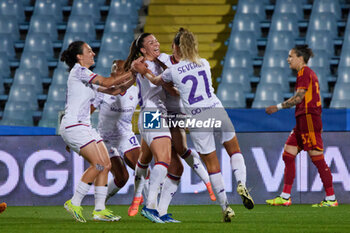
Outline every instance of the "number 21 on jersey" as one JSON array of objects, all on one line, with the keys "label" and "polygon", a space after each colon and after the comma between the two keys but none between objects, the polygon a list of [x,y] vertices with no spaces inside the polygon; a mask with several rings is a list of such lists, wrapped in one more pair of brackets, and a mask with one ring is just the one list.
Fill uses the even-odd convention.
[{"label": "number 21 on jersey", "polygon": [[201,94],[196,96],[196,93],[198,86],[202,80],[197,80],[201,78],[202,76],[205,87],[205,90],[208,98],[211,98],[211,94],[210,90],[209,83],[206,72],[203,70],[202,70],[198,72],[198,76],[190,75],[185,76],[181,81],[184,85],[185,84],[189,81],[193,82],[192,83],[192,85],[190,93],[188,97],[188,101],[190,105],[191,105],[198,102],[203,100],[204,98]]}]

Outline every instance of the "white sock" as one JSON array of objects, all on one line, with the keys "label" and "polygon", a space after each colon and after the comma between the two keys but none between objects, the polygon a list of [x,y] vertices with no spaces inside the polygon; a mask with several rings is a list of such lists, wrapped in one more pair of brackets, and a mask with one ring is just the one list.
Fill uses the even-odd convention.
[{"label": "white sock", "polygon": [[225,210],[228,204],[227,198],[224,185],[223,179],[220,171],[219,173],[211,174],[209,176],[210,180],[213,188],[213,190],[223,211]]},{"label": "white sock", "polygon": [[332,196],[326,196],[325,199],[327,201],[332,201],[336,200],[336,199],[335,195],[330,195]]},{"label": "white sock", "polygon": [[173,197],[177,190],[180,182],[180,177],[171,174],[169,175],[175,179],[168,178],[170,177],[168,176],[166,177],[164,182],[160,197],[158,208],[159,216],[163,216],[163,215],[167,214],[167,210]]},{"label": "white sock", "polygon": [[104,210],[105,208],[105,200],[107,195],[108,187],[104,186],[95,186],[95,195],[94,193],[95,199],[95,210]]},{"label": "white sock", "polygon": [[88,192],[90,190],[91,186],[91,185],[88,184],[81,181],[78,182],[76,189],[72,198],[71,201],[74,206],[80,206],[82,201],[82,200]]},{"label": "white sock", "polygon": [[115,195],[120,189],[115,183],[114,179],[113,179],[109,181],[108,186],[108,190],[107,194],[106,201],[111,197]]},{"label": "white sock", "polygon": [[150,183],[149,187],[149,191],[147,197],[147,203],[146,207],[150,209],[157,209],[157,199],[160,187],[160,183],[162,183],[165,179],[167,172],[167,164],[163,163],[155,163],[155,166],[154,166],[150,175],[149,183]]},{"label": "white sock", "polygon": [[203,164],[200,159],[199,155],[193,151],[189,149],[185,152],[185,154],[181,156],[186,162],[194,171],[201,179],[206,185],[209,181],[209,177],[208,173],[204,167]]},{"label": "white sock", "polygon": [[144,181],[143,190],[144,201],[145,200],[147,200],[147,197],[149,189],[149,177],[146,177]]},{"label": "white sock", "polygon": [[281,197],[285,199],[289,199],[291,195],[288,193],[283,192],[280,194],[280,198]]},{"label": "white sock", "polygon": [[245,186],[246,184],[246,168],[243,156],[241,153],[236,153],[232,155],[230,159],[231,163],[231,166],[236,179],[237,183],[240,182]]},{"label": "white sock", "polygon": [[138,161],[138,162],[135,168],[134,188],[134,197],[141,197],[142,191],[144,187],[145,181],[148,171],[148,164],[143,164]]}]

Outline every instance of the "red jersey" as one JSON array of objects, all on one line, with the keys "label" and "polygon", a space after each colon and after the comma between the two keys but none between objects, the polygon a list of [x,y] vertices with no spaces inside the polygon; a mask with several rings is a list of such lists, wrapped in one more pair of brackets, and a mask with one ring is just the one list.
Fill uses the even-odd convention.
[{"label": "red jersey", "polygon": [[298,74],[295,87],[295,91],[299,89],[303,89],[307,90],[303,99],[301,103],[297,104],[295,110],[295,115],[296,117],[303,114],[308,114],[321,115],[322,110],[320,92],[319,86],[319,82],[317,77],[313,70],[312,71],[309,67],[305,66],[298,73]]}]

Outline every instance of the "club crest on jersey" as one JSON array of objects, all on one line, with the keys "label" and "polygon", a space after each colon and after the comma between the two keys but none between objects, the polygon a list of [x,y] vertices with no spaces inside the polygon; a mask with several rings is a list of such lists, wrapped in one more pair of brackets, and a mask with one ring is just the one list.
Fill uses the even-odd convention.
[{"label": "club crest on jersey", "polygon": [[157,111],[144,111],[143,114],[143,127],[146,129],[160,129],[161,127],[161,114],[158,109]]}]

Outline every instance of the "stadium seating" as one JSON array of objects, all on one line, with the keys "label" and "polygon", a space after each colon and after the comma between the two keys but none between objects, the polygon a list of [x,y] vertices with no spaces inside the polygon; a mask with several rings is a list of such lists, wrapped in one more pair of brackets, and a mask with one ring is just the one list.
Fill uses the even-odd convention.
[{"label": "stadium seating", "polygon": [[51,85],[66,85],[68,80],[69,73],[68,73],[67,69],[63,68],[56,68],[54,71],[52,79]]},{"label": "stadium seating", "polygon": [[310,60],[308,62],[308,66],[312,68],[319,67],[323,67],[324,71],[323,71],[325,75],[329,75],[331,73],[330,70],[330,64],[329,59],[330,57],[328,52],[324,50],[313,50],[314,56],[315,57],[310,58]]},{"label": "stadium seating", "polygon": [[295,40],[293,33],[290,31],[273,31],[269,33],[268,38],[267,46],[265,51],[267,52],[272,50],[273,51],[285,51],[289,52],[290,49],[294,47],[295,43],[294,38]]},{"label": "stadium seating", "polygon": [[27,36],[24,47],[23,53],[40,52],[44,55],[45,55],[47,59],[53,58],[54,54],[53,49],[53,47],[50,36],[48,33],[38,33],[40,32],[34,33],[27,35]]},{"label": "stadium seating", "polygon": [[333,95],[330,106],[332,108],[349,108],[350,106],[350,83],[337,83],[335,86],[333,93]]},{"label": "stadium seating", "polygon": [[9,77],[11,73],[9,64],[8,57],[6,52],[0,52],[0,68],[2,76]]},{"label": "stadium seating", "polygon": [[225,108],[245,108],[246,106],[245,96],[244,94],[242,85],[238,84],[233,84],[235,85],[220,85],[217,92],[217,95],[220,100]]},{"label": "stadium seating", "polygon": [[63,101],[47,101],[45,104],[43,112],[42,117],[39,123],[39,126],[44,127],[52,127],[56,128],[58,125],[58,117],[59,111],[63,111],[65,107],[65,102]]},{"label": "stadium seating", "polygon": [[100,10],[99,5],[100,7],[100,3],[98,1],[92,0],[75,0],[73,3],[72,9],[71,11],[71,15],[85,15],[91,17],[95,23],[99,22],[101,17]]},{"label": "stadium seating", "polygon": [[243,1],[238,1],[238,3],[237,12],[245,14],[255,14],[255,18],[256,17],[260,20],[262,20],[266,18],[264,4],[264,2],[259,0],[247,0]]},{"label": "stadium seating", "polygon": [[321,30],[328,31],[330,35],[334,38],[338,35],[337,24],[336,18],[334,14],[327,12],[323,12],[319,13],[315,12],[316,13],[312,13],[309,24],[308,29],[308,33],[311,31],[317,31]]},{"label": "stadium seating", "polygon": [[313,71],[314,71],[318,78],[320,90],[321,92],[321,96],[324,93],[328,93],[329,90],[328,79],[329,74],[326,73],[328,72],[326,67],[311,67]]},{"label": "stadium seating", "polygon": [[91,41],[96,39],[96,34],[95,25],[92,18],[90,16],[82,15],[71,15],[67,24],[67,28],[66,33],[77,32],[84,32],[88,33],[88,37],[86,39]]},{"label": "stadium seating", "polygon": [[339,63],[339,65],[337,66],[342,67],[350,67],[350,49],[343,49],[341,55]]},{"label": "stadium seating", "polygon": [[277,0],[275,8],[274,13],[281,14],[289,13],[294,15],[293,17],[297,18],[298,20],[302,20],[304,17],[304,15],[302,7],[302,1],[300,0]]},{"label": "stadium seating", "polygon": [[260,84],[270,84],[272,83],[279,84],[282,91],[288,93],[289,91],[289,87],[288,76],[284,73],[285,69],[281,67],[267,67],[263,69],[262,69],[261,73]]},{"label": "stadium seating", "polygon": [[87,32],[67,32],[64,38],[62,47],[61,52],[67,49],[70,43],[73,43],[71,42],[76,41],[81,40],[79,41],[84,41],[89,44],[92,41],[89,38],[89,33]]},{"label": "stadium seating", "polygon": [[293,13],[277,13],[273,15],[270,28],[270,33],[276,31],[289,31],[293,33],[293,37],[295,38],[299,37],[299,31],[297,19],[294,15]]},{"label": "stadium seating", "polygon": [[333,56],[334,54],[334,49],[333,38],[329,31],[324,30],[320,30],[316,31],[317,30],[313,31],[309,31],[306,38],[306,42],[309,46],[311,48],[314,50],[322,50],[326,51],[329,55],[329,56]]},{"label": "stadium seating", "polygon": [[134,1],[133,0],[129,1],[123,0],[112,0],[110,6],[109,15],[111,15],[127,17],[134,23],[136,24],[138,20],[138,17],[134,17],[132,16],[138,15],[137,12],[138,8]]},{"label": "stadium seating", "polygon": [[337,83],[341,84],[342,83],[350,83],[350,66],[348,67],[346,67],[342,66],[344,67],[339,67],[338,70],[338,74]]},{"label": "stadium seating", "polygon": [[12,15],[4,15],[0,14],[0,33],[8,33],[12,36],[13,40],[19,40],[20,37],[18,23],[16,17]]},{"label": "stadium seating", "polygon": [[126,58],[129,52],[129,49],[130,43],[129,39],[124,37],[120,35],[120,33],[115,32],[113,33],[105,33],[102,38],[100,50],[100,52],[105,52],[107,51],[112,52],[110,51],[119,52],[123,54],[121,55],[125,58]]},{"label": "stadium seating", "polygon": [[49,75],[49,70],[45,52],[40,52],[34,51],[36,52],[29,51],[27,52],[23,52],[22,55],[20,62],[20,68],[37,68],[39,71],[42,77],[48,77]]},{"label": "stadium seating", "polygon": [[9,59],[14,59],[16,54],[15,52],[13,39],[10,33],[0,33],[0,52],[5,52]]},{"label": "stadium seating", "polygon": [[238,67],[235,67],[231,68],[226,68],[223,73],[221,83],[218,85],[234,85],[238,83],[243,86],[242,87],[244,92],[249,93],[251,92],[250,77],[249,73],[248,72],[245,68]]},{"label": "stadium seating", "polygon": [[35,15],[31,17],[29,29],[28,34],[37,33],[48,33],[52,41],[57,40],[58,38],[57,27],[55,19],[52,16],[48,15]]},{"label": "stadium seating", "polygon": [[47,101],[62,101],[62,102],[66,101],[66,93],[67,85],[65,84],[60,84],[62,85],[56,84],[58,85],[51,85],[48,92]]},{"label": "stadium seating", "polygon": [[314,2],[312,11],[314,12],[318,12],[322,13],[323,12],[332,13],[337,19],[341,19],[342,15],[340,6],[338,0],[315,0]]},{"label": "stadium seating", "polygon": [[33,126],[33,117],[32,119],[33,112],[31,109],[27,108],[29,102],[25,101],[13,101],[9,100],[6,104],[2,120],[0,122],[1,125],[32,126]]},{"label": "stadium seating", "polygon": [[63,16],[62,12],[61,1],[59,0],[36,0],[35,2],[33,15],[49,15],[53,16],[57,23],[58,22],[62,22],[63,20]]},{"label": "stadium seating", "polygon": [[[257,88],[255,96],[252,107],[254,108],[258,106],[262,107],[261,103],[265,103],[265,107],[269,106],[270,105],[275,105],[279,103],[283,102],[283,93],[281,89],[281,85],[280,84],[272,83],[260,83]],[[258,104],[259,101],[259,105]]]},{"label": "stadium seating", "polygon": [[246,14],[238,13],[235,16],[232,27],[231,34],[237,31],[249,31],[254,32],[256,38],[258,38],[261,36],[261,32],[260,23],[255,14],[255,13]]},{"label": "stadium seating", "polygon": [[36,92],[36,94],[41,94],[43,93],[42,78],[40,75],[40,72],[38,72],[38,69],[34,68],[18,68],[16,71],[13,83],[12,85],[14,86],[17,85],[28,85],[26,84],[33,86]]},{"label": "stadium seating", "polygon": [[228,51],[231,52],[237,50],[242,51],[246,51],[253,56],[257,56],[258,55],[258,51],[256,43],[256,38],[254,32],[250,31],[236,31],[231,34],[228,47]]},{"label": "stadium seating", "polygon": [[95,72],[99,70],[102,71],[104,73],[98,73],[104,76],[110,76],[110,72],[113,60],[118,59],[122,59],[124,60],[126,58],[125,53],[112,51],[106,51],[106,50],[104,51],[99,53],[98,60],[96,66],[96,67],[94,70]]},{"label": "stadium seating", "polygon": [[29,106],[29,109],[33,111],[38,110],[38,105],[36,92],[35,87],[34,85],[24,84],[20,84],[16,85],[12,85],[9,95],[9,101],[23,101],[27,102],[27,106]]},{"label": "stadium seating", "polygon": [[0,15],[3,16],[12,16],[16,17],[17,21],[20,22],[24,22],[25,20],[24,7],[23,9],[22,3],[21,1],[15,0],[5,0],[7,1],[2,1],[0,5]]}]

